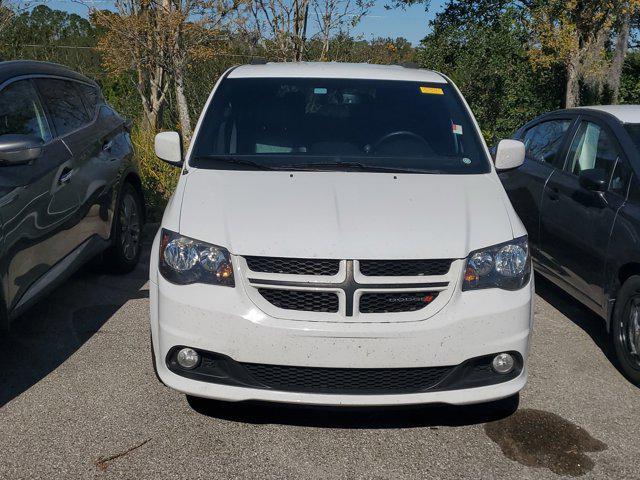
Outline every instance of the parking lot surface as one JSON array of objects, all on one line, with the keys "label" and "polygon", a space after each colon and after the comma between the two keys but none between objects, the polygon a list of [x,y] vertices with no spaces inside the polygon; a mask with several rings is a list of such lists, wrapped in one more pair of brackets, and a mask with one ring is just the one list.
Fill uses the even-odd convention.
[{"label": "parking lot surface", "polygon": [[161,385],[154,376],[150,359],[148,316],[148,247],[139,268],[125,278],[82,271],[14,324],[11,332],[0,339],[0,479],[107,478],[211,478],[303,478],[307,479],[400,478],[557,478],[562,475],[586,478],[640,478],[640,390],[626,381],[609,360],[604,323],[543,279],[537,278],[536,321],[529,367],[529,383],[522,394],[518,413],[503,419],[481,406],[459,408],[436,406],[405,409],[346,410],[255,404],[231,404],[190,399]]}]

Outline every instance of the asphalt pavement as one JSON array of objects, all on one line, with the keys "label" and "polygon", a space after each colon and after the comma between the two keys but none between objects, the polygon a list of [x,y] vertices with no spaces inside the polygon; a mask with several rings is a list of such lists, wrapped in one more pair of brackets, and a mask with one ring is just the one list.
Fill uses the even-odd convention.
[{"label": "asphalt pavement", "polygon": [[236,404],[190,399],[161,385],[154,376],[150,360],[148,314],[148,244],[138,270],[122,278],[83,270],[15,323],[11,332],[0,339],[0,479],[167,478],[193,479],[270,478],[336,479],[555,478],[566,476],[588,478],[640,478],[640,390],[625,379],[610,361],[604,324],[597,317],[544,280],[537,278],[536,321],[530,360],[530,376],[517,413],[502,419],[484,408],[435,406],[395,409],[348,409],[310,408],[252,403]]}]

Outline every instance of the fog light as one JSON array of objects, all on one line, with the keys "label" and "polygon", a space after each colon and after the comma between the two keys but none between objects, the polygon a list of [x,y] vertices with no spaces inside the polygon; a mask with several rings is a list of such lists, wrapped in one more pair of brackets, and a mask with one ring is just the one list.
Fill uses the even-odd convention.
[{"label": "fog light", "polygon": [[178,352],[177,357],[177,362],[182,368],[187,369],[193,369],[198,365],[200,360],[199,355],[196,351],[190,348],[183,348]]},{"label": "fog light", "polygon": [[513,369],[515,365],[515,361],[512,355],[506,353],[502,353],[495,356],[492,362],[492,367],[497,373],[502,374],[506,374],[510,373]]}]

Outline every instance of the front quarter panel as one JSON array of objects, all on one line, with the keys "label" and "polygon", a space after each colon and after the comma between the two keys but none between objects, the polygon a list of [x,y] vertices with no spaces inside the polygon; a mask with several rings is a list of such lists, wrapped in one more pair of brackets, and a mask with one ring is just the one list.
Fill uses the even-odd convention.
[{"label": "front quarter panel", "polygon": [[632,202],[622,206],[617,215],[612,231],[607,252],[607,259],[605,267],[605,278],[607,282],[605,286],[605,299],[609,303],[608,314],[608,321],[612,310],[614,301],[621,286],[620,273],[640,274],[640,205]]}]

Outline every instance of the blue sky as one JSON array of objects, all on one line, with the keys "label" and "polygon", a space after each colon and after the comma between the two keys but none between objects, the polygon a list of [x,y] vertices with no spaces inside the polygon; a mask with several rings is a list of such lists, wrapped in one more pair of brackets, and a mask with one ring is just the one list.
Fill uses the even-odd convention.
[{"label": "blue sky", "polygon": [[[353,32],[367,39],[374,37],[397,37],[401,36],[416,44],[426,35],[428,22],[446,1],[444,0],[432,0],[432,4],[428,12],[425,12],[424,6],[420,5],[411,7],[404,10],[385,10],[384,5],[387,1],[377,1],[369,16],[364,19]],[[79,3],[92,4],[98,7],[106,7],[113,2],[109,0],[42,0],[38,3],[44,3],[52,8],[66,10],[86,15],[87,8]]]}]

